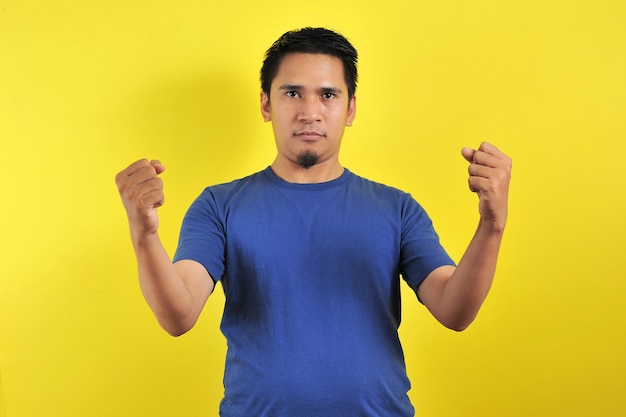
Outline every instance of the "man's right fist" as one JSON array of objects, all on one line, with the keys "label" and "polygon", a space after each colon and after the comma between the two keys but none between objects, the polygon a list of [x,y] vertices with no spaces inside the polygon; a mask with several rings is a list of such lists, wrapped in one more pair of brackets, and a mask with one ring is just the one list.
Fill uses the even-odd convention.
[{"label": "man's right fist", "polygon": [[131,229],[131,234],[135,236],[139,235],[156,233],[158,229],[158,223],[157,208],[163,205],[164,201],[163,184],[162,179],[157,176],[163,172],[165,168],[159,161],[155,160],[149,161],[146,158],[135,162],[116,175],[115,180],[127,214]]}]

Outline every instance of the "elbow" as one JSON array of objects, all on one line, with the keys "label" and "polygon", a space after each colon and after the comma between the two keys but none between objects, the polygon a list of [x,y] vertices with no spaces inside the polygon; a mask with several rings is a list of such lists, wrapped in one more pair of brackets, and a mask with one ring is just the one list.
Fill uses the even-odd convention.
[{"label": "elbow", "polygon": [[456,332],[462,332],[468,328],[471,323],[466,323],[468,324],[462,323],[458,324],[456,324],[448,325],[444,324],[447,328]]},{"label": "elbow", "polygon": [[170,336],[174,337],[178,337],[183,335],[189,331],[193,327],[195,323],[189,323],[178,321],[169,320],[165,319],[166,320],[158,320],[159,324],[163,330],[165,330]]},{"label": "elbow", "polygon": [[189,331],[191,329],[179,328],[164,328],[164,329],[170,336],[175,337],[179,337],[183,335]]},{"label": "elbow", "polygon": [[474,320],[476,316],[472,315],[473,316],[465,316],[450,318],[446,320],[441,320],[441,324],[443,324],[447,328],[456,332],[461,332],[467,329],[471,325]]}]

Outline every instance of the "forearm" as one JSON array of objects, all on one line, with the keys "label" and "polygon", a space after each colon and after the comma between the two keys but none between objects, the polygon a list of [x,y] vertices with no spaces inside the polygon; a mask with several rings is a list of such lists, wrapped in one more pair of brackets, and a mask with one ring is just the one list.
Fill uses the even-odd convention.
[{"label": "forearm", "polygon": [[133,244],[137,259],[139,280],[143,295],[161,326],[172,335],[179,335],[190,329],[195,322],[197,317],[195,304],[191,293],[166,252],[157,234],[138,237],[133,237]]},{"label": "forearm", "polygon": [[[163,182],[159,176],[166,168],[157,160],[149,161],[141,158],[116,175],[116,184],[128,217],[132,242],[136,253],[141,288],[145,298],[160,324],[171,335],[179,335],[190,329],[195,323],[203,304],[213,288],[213,283],[210,277],[201,267],[194,270],[172,263],[157,234],[159,224],[157,210],[164,203]],[[202,303],[194,300],[194,293]]]},{"label": "forearm", "polygon": [[422,283],[418,291],[421,299],[435,317],[444,325],[455,330],[463,330],[474,320],[490,289],[494,278],[499,251],[507,218],[508,192],[511,174],[512,160],[493,145],[483,142],[477,150],[463,147],[462,154],[470,164],[468,170],[470,176],[468,182],[470,190],[478,195],[480,220],[476,232],[457,267],[441,267],[433,271]]},{"label": "forearm", "polygon": [[457,267],[445,284],[440,297],[437,310],[441,312],[439,319],[447,326],[456,330],[463,330],[475,319],[491,287],[495,275],[497,260],[503,234],[503,228],[496,228],[481,221],[473,237]]}]

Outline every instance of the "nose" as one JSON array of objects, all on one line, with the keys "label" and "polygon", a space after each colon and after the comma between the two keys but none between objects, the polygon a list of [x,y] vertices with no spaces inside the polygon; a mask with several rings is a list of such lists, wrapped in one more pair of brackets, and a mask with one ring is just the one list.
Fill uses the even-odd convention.
[{"label": "nose", "polygon": [[298,115],[298,119],[301,123],[310,124],[317,122],[321,120],[321,112],[320,103],[317,97],[313,96],[309,96],[302,99],[301,102]]}]

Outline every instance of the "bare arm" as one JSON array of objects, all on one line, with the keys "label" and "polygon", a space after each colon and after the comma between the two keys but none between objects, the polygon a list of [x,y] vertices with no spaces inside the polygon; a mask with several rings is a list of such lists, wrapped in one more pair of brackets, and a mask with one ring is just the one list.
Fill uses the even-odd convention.
[{"label": "bare arm", "polygon": [[203,307],[214,288],[214,281],[202,265],[194,261],[181,261],[173,264],[158,236],[158,223],[157,209],[164,203],[163,184],[159,175],[166,169],[157,161],[140,160],[132,164],[116,176],[116,181],[128,218],[133,246],[137,257],[139,278],[142,292],[159,323],[170,334],[176,336],[180,335],[191,329],[197,320]]},{"label": "bare arm", "polygon": [[512,166],[511,159],[489,143],[482,143],[478,150],[464,148],[462,154],[469,163],[469,189],[478,194],[480,219],[476,232],[457,267],[446,266],[436,269],[423,281],[418,291],[421,300],[438,320],[447,327],[458,331],[466,329],[475,318],[490,289],[495,274],[497,259],[507,218],[508,198],[508,191]]}]

